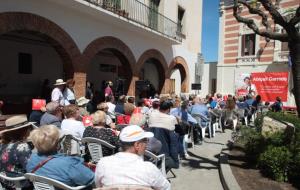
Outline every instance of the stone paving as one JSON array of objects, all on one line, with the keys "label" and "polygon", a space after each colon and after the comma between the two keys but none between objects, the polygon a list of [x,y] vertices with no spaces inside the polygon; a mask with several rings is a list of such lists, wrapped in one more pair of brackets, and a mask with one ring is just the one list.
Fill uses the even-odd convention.
[{"label": "stone paving", "polygon": [[171,182],[172,190],[223,190],[219,175],[219,164],[218,160],[220,152],[223,147],[227,143],[231,136],[231,130],[226,130],[226,132],[224,133],[217,132],[215,137],[211,139],[206,138],[202,145],[198,145],[193,148],[189,148],[189,153],[190,157],[186,160],[181,161],[181,167],[178,169],[173,169],[173,171],[177,177],[172,179],[172,175],[169,171],[168,177]]}]

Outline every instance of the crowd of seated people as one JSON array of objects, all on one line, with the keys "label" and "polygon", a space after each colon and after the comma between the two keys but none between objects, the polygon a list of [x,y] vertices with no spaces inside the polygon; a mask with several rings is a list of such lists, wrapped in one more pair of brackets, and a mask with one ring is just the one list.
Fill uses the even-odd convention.
[{"label": "crowd of seated people", "polygon": [[[245,97],[223,96],[218,93],[214,96],[209,95],[204,98],[198,96],[182,97],[166,95],[152,99],[141,99],[137,104],[133,97],[120,96],[118,103],[114,105],[114,98],[106,97],[106,101],[93,105],[93,109],[89,109],[89,100],[82,98],[77,102],[70,101],[70,105],[63,106],[54,101],[48,103],[42,111],[39,122],[38,128],[33,130],[32,123],[28,123],[26,116],[14,116],[6,121],[4,130],[0,131],[1,141],[1,172],[13,177],[20,176],[27,172],[55,179],[71,186],[84,185],[94,187],[117,185],[142,185],[151,187],[155,189],[170,189],[170,184],[163,175],[153,163],[146,162],[141,158],[146,149],[157,155],[164,154],[166,163],[166,171],[180,167],[180,159],[188,159],[188,144],[192,141],[197,145],[201,145],[204,135],[200,128],[213,121],[210,111],[221,117],[222,131],[233,126],[233,120],[238,119],[237,109],[249,110],[244,114],[251,120],[251,116],[260,110],[263,104],[259,95],[254,98],[249,95]],[[114,151],[103,147],[103,158],[98,162],[95,173],[88,166],[91,158],[81,155],[71,156],[60,153],[61,139],[66,134],[71,135],[79,139],[86,137],[92,137],[101,139],[116,147]],[[275,103],[267,107],[271,110],[282,111],[282,103],[279,96]],[[91,121],[87,126],[82,120],[86,117],[90,117]],[[25,182],[23,188],[32,188],[29,182]],[[196,115],[201,115],[201,122],[195,119]]]}]

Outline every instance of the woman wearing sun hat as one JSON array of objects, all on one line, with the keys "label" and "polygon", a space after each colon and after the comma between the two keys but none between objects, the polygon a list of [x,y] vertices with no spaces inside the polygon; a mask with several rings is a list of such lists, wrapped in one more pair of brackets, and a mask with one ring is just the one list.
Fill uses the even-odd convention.
[{"label": "woman wearing sun hat", "polygon": [[[26,115],[18,115],[10,118],[5,121],[5,127],[0,132],[1,139],[0,150],[0,154],[1,158],[0,163],[0,172],[4,173],[10,177],[16,177],[23,176],[24,173],[26,173],[26,165],[29,158],[32,152],[31,151],[32,148],[26,141],[32,128],[32,123],[27,121]],[[4,186],[5,185],[11,186],[9,184],[4,182]],[[24,184],[25,186],[29,184]]]},{"label": "woman wearing sun hat", "polygon": [[52,102],[56,102],[60,104],[62,106],[66,105],[65,104],[65,99],[63,95],[63,92],[65,88],[66,82],[63,81],[63,79],[57,79],[55,85],[54,83],[55,88],[53,90],[51,94],[51,100]]}]

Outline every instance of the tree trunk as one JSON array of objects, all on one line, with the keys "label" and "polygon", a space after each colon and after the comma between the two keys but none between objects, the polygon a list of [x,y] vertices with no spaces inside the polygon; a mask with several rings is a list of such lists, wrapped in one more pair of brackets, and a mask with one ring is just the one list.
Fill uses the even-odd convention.
[{"label": "tree trunk", "polygon": [[300,39],[296,40],[290,40],[289,45],[290,53],[292,64],[293,83],[294,83],[293,93],[294,95],[297,108],[298,116],[300,119]]}]

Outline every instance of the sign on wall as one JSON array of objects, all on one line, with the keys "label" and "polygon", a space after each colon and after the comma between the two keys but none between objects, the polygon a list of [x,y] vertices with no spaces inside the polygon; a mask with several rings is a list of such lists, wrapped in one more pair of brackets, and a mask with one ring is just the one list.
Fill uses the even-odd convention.
[{"label": "sign on wall", "polygon": [[261,96],[263,101],[275,102],[277,96],[281,97],[282,101],[285,102],[287,101],[288,87],[288,72],[259,72],[261,73],[241,74],[236,77],[236,95],[239,96],[244,96],[248,94],[250,94],[254,96],[259,95]]}]

